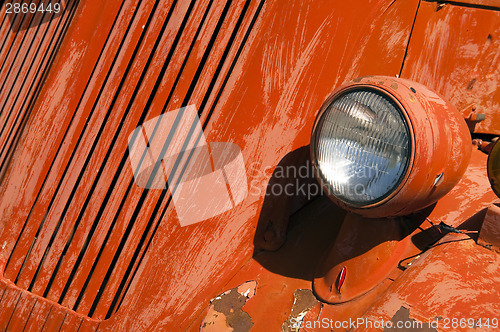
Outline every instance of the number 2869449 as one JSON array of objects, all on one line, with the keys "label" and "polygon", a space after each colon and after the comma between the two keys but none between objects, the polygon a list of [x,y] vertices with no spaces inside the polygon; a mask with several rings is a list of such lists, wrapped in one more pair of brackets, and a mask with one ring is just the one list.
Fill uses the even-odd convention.
[{"label": "number 2869449", "polygon": [[62,9],[60,3],[41,3],[39,4],[26,2],[18,3],[7,2],[5,5],[7,14],[23,14],[41,12],[53,13],[58,14]]}]

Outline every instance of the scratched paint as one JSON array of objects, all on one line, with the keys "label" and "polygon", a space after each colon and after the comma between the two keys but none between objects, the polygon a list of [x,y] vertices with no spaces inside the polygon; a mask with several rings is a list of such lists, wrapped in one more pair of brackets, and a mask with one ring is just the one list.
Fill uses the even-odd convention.
[{"label": "scratched paint", "polygon": [[[440,93],[456,106],[459,111],[472,104],[476,104],[478,113],[486,114],[486,120],[477,124],[476,129],[478,133],[500,134],[500,123],[498,119],[500,115],[500,91],[497,87],[500,74],[500,31],[499,27],[500,19],[500,13],[497,11],[463,7],[458,5],[447,4],[436,11],[436,2],[422,2],[417,16],[406,59],[402,73],[402,77],[417,81]],[[478,1],[471,0],[463,2],[480,4],[485,3],[499,5],[493,1]]]},{"label": "scratched paint", "polygon": [[491,317],[496,317],[500,306],[496,292],[490,290],[496,289],[500,279],[499,274],[500,262],[498,254],[478,245],[466,235],[456,234],[449,234],[440,241],[440,245],[436,246],[425,253],[397,280],[389,288],[387,293],[373,304],[372,308],[363,316],[369,319],[383,319],[387,321],[403,306],[410,308],[410,316],[425,323],[438,317],[446,318],[464,317],[477,319]]},{"label": "scratched paint", "polygon": [[[144,119],[160,115],[173,88],[167,110],[184,102],[194,77],[198,79],[188,102],[194,104],[206,103],[206,108],[199,118],[204,122],[212,114],[206,125],[207,138],[212,141],[229,141],[241,146],[246,165],[253,165],[254,175],[267,167],[272,168],[288,153],[308,144],[313,119],[326,96],[344,81],[368,74],[394,75],[399,72],[418,1],[366,1],[351,3],[265,1],[248,1],[234,1],[230,6],[205,66],[198,71],[204,48],[211,44],[210,31],[215,31],[223,3],[212,6],[191,50],[192,56],[183,64],[209,2],[197,1],[185,26],[180,28],[190,2],[177,2],[155,52],[151,50],[171,7],[171,1],[160,2],[137,52],[140,56],[131,61],[153,3],[143,1],[126,37],[125,31],[139,2],[127,0],[120,15],[118,2],[82,1],[70,27],[24,132],[2,180],[0,234],[7,244],[1,254],[0,263],[4,269],[25,221],[29,219],[10,266],[3,272],[12,280],[16,277],[42,220],[46,218],[41,237],[27,263],[27,275],[20,278],[20,284],[27,286],[40,261],[45,263],[33,287],[37,294],[43,294],[77,220],[82,220],[47,296],[53,301],[59,299],[76,260],[94,221],[100,220],[62,304],[73,308],[103,243],[107,243],[77,310],[87,315],[97,294],[103,299],[94,310],[100,318],[106,316],[106,310],[127,271],[127,263],[135,251],[126,249],[117,259],[116,268],[104,290],[99,287],[130,221],[137,220],[130,233],[137,235],[144,231],[148,220],[158,223],[162,210],[166,221],[159,224],[155,234],[146,233],[146,240],[152,239],[150,246],[139,250],[139,255],[145,255],[134,275],[127,275],[128,292],[119,311],[98,327],[104,330],[125,330],[170,329],[188,326],[203,309],[208,300],[223,291],[222,287],[252,254],[254,229],[258,221],[263,195],[250,195],[241,206],[201,225],[179,229],[174,209],[167,207],[168,196],[157,192],[145,193],[136,187],[126,190],[132,178],[131,170],[119,168],[126,149],[126,138],[144,113]],[[155,84],[178,33],[183,31],[159,85]],[[245,11],[225,61],[218,67],[232,32],[245,7]],[[52,245],[46,239],[60,220],[64,221]],[[127,248],[137,246],[141,236],[132,236],[124,242]],[[117,226],[108,239],[105,235],[115,217]],[[147,62],[150,67],[139,87],[139,77]],[[260,184],[264,189],[269,179],[264,176]],[[57,189],[61,187],[50,209],[49,205]],[[117,147],[109,146],[116,134]],[[387,28],[388,22],[394,22],[394,30]],[[130,61],[131,65],[128,75],[124,72]],[[214,89],[204,98],[209,86]],[[390,36],[394,44],[386,43]]]}]

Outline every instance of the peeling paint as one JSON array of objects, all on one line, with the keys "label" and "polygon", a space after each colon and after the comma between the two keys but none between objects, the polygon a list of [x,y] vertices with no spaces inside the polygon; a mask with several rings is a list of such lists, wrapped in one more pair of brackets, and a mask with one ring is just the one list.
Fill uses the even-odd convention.
[{"label": "peeling paint", "polygon": [[309,311],[319,303],[319,302],[314,295],[311,290],[307,289],[297,289],[294,293],[294,301],[290,315],[287,320],[283,323],[282,328],[282,332],[295,332],[299,331],[302,321],[303,323],[304,318]]},{"label": "peeling paint", "polygon": [[255,290],[257,285],[256,281],[248,281],[239,286],[225,292],[212,299],[206,316],[201,324],[200,331],[248,331],[254,326],[248,313],[242,310],[242,308],[248,300],[255,295]]},{"label": "peeling paint", "polygon": [[[420,327],[415,319],[410,318],[410,309],[402,306],[400,308],[394,315],[391,319],[393,326],[392,328],[388,327],[384,328],[383,332],[388,331],[414,331],[433,332],[437,331],[436,329],[431,327],[429,323],[423,323]],[[402,321],[403,323],[404,328],[397,328],[398,321],[400,325]]]}]

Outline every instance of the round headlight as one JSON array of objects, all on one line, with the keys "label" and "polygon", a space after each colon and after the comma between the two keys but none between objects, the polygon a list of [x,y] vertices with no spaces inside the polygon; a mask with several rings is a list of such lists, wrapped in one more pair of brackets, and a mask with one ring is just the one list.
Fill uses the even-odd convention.
[{"label": "round headlight", "polygon": [[411,136],[404,114],[399,106],[392,99],[378,91],[368,88],[355,88],[345,92],[332,101],[320,118],[313,139],[314,149],[320,177],[324,180],[328,192],[347,203],[358,206],[363,206],[377,203],[392,193],[402,181],[411,159]]},{"label": "round headlight", "polygon": [[376,218],[409,214],[432,204],[447,193],[460,179],[467,167],[472,148],[470,134],[464,119],[450,103],[421,84],[398,78],[374,76],[357,79],[335,91],[324,103],[315,122],[311,139],[311,156],[316,175],[326,194],[335,202],[346,209],[368,217]]}]

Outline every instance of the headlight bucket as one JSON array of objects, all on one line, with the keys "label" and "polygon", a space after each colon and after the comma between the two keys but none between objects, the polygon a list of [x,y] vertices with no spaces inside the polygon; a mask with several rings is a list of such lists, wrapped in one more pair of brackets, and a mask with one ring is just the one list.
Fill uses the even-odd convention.
[{"label": "headlight bucket", "polygon": [[[464,119],[452,105],[441,97],[424,86],[418,83],[399,78],[379,76],[371,76],[356,79],[334,91],[327,99],[321,108],[314,124],[311,140],[311,157],[317,178],[324,190],[332,200],[345,209],[367,217],[377,218],[395,216],[406,215],[424,208],[432,204],[447,193],[460,179],[467,167],[471,153],[471,139],[469,131]],[[349,202],[331,193],[331,185],[325,180],[317,156],[317,134],[318,126],[323,116],[333,102],[350,91],[364,89],[382,94],[393,102],[400,110],[408,128],[410,147],[409,159],[404,173],[396,186],[382,199],[371,204],[363,205]]]}]

